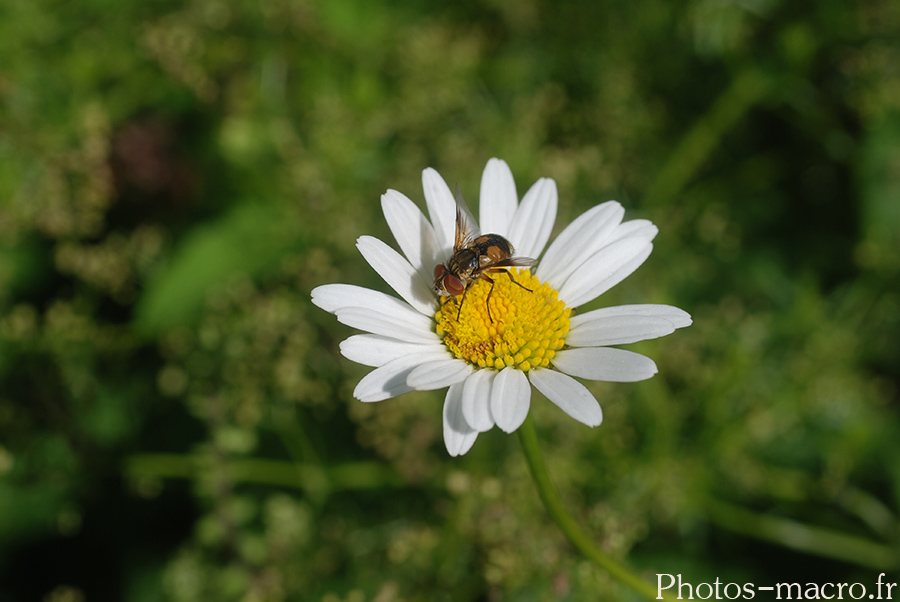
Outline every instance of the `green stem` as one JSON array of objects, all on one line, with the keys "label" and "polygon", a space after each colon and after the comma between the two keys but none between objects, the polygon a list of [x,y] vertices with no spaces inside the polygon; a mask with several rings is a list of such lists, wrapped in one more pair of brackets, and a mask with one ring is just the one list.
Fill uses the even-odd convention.
[{"label": "green stem", "polygon": [[606,570],[612,577],[650,600],[672,599],[665,594],[659,595],[656,589],[598,548],[589,537],[580,528],[565,509],[562,501],[551,480],[549,472],[542,456],[535,428],[530,413],[518,431],[520,442],[539,495],[547,510],[560,529],[573,545],[587,558],[600,567]]},{"label": "green stem", "polygon": [[876,570],[896,570],[900,565],[900,556],[893,547],[871,541],[862,537],[846,534],[822,527],[804,524],[790,519],[757,513],[726,502],[711,499],[707,503],[708,516],[715,523],[732,531],[773,543],[802,552],[839,560]]},{"label": "green stem", "polygon": [[752,107],[762,100],[770,88],[771,84],[762,71],[754,67],[747,67],[736,75],[729,86],[716,100],[707,113],[698,120],[684,136],[667,160],[645,196],[644,206],[659,205],[677,196],[695,175],[723,137]]}]

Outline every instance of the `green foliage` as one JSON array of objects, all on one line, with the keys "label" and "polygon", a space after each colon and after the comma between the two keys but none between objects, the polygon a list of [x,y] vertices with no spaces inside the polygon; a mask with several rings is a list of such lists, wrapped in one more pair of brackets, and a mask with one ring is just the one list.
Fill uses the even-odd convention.
[{"label": "green foliage", "polygon": [[138,329],[151,333],[155,333],[194,323],[207,298],[237,277],[258,277],[272,272],[281,258],[289,252],[291,245],[288,239],[289,230],[283,227],[287,216],[279,214],[271,207],[250,202],[241,204],[212,224],[199,226],[185,236],[178,249],[172,251],[170,263],[158,273],[150,277],[137,305],[135,322]]},{"label": "green foliage", "polygon": [[14,600],[484,600],[634,600],[634,595],[578,556],[541,507],[516,438],[492,430],[464,458],[448,458],[441,439],[441,393],[413,393],[375,405],[356,402],[351,391],[367,369],[341,360],[337,344],[351,332],[308,301],[312,287],[340,281],[388,290],[352,247],[363,233],[391,241],[377,198],[391,187],[422,204],[421,169],[433,166],[474,201],[486,159],[501,156],[512,166],[520,194],[538,177],[553,177],[561,192],[557,230],[584,210],[611,197],[661,227],[654,253],[640,270],[593,305],[656,302],[687,308],[695,325],[672,336],[632,346],[655,359],[661,374],[638,385],[590,383],[605,411],[604,425],[588,430],[536,395],[532,409],[546,460],[565,505],[601,548],[655,581],[655,573],[681,573],[692,582],[864,582],[900,565],[900,434],[897,411],[900,356],[900,208],[900,9],[891,1],[797,3],[646,0],[632,4],[529,0],[426,4],[421,2],[176,0],[72,3],[9,0],[0,7],[0,342],[0,598]]}]

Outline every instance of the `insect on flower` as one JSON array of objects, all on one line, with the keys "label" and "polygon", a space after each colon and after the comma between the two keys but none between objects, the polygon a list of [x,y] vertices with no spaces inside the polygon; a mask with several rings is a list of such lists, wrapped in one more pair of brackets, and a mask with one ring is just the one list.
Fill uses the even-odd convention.
[{"label": "insect on flower", "polygon": [[[390,189],[382,197],[382,210],[403,254],[372,236],[361,236],[356,243],[363,257],[402,299],[359,286],[338,283],[319,286],[312,291],[313,304],[336,315],[341,323],[365,332],[348,337],[340,344],[341,353],[350,360],[373,368],[356,386],[352,395],[363,402],[377,402],[409,392],[447,388],[442,416],[444,441],[450,456],[466,454],[480,435],[496,426],[508,434],[517,430],[527,418],[532,400],[532,386],[575,420],[592,428],[602,423],[603,412],[596,398],[578,379],[613,382],[634,382],[650,378],[658,371],[651,358],[615,346],[665,336],[692,323],[689,313],[669,305],[639,304],[605,307],[573,315],[577,308],[596,299],[635,271],[650,255],[658,228],[647,220],[623,220],[626,210],[614,200],[597,205],[579,216],[546,248],[555,220],[558,200],[555,181],[541,177],[519,200],[509,165],[497,158],[488,160],[482,179],[481,221],[493,234],[482,236],[457,192],[457,199],[438,172],[428,167],[421,176],[430,219],[405,195]],[[518,265],[534,266],[533,260],[513,257],[512,240],[525,256],[541,257],[540,264],[528,272],[511,273],[509,282],[497,273]],[[468,315],[451,316],[450,297],[461,301],[471,286],[475,303],[465,307]],[[482,294],[496,293],[489,321],[483,319]],[[434,289],[445,303],[440,307],[426,282],[433,269]],[[458,213],[455,226],[449,219],[454,207]]]},{"label": "insect on flower", "polygon": [[489,304],[495,281],[488,274],[505,273],[513,283],[530,292],[532,291],[520,284],[506,268],[513,267],[530,267],[536,265],[536,260],[529,258],[513,257],[514,249],[511,243],[499,234],[480,234],[477,223],[467,207],[457,184],[456,191],[456,222],[453,255],[445,264],[438,264],[434,269],[434,290],[441,296],[463,297],[459,302],[457,321],[468,290],[477,280],[481,279],[491,283],[491,288],[486,298],[488,318],[493,322]]}]

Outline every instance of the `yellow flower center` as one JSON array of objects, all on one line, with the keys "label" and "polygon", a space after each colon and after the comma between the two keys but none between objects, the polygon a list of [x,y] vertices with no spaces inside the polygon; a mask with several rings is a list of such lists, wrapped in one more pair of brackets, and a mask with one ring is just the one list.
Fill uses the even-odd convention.
[{"label": "yellow flower center", "polygon": [[558,292],[532,275],[526,270],[510,270],[516,282],[501,273],[489,274],[494,282],[493,292],[489,281],[478,280],[469,288],[460,312],[459,304],[463,297],[442,297],[442,306],[435,315],[438,334],[455,356],[481,368],[501,369],[512,365],[525,372],[536,367],[547,367],[557,351],[563,348],[570,326],[571,309],[558,299]]}]

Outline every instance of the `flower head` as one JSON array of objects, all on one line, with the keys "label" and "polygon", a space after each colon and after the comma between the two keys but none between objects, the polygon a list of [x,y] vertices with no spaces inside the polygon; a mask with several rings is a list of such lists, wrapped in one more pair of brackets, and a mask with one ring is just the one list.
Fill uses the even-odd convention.
[{"label": "flower head", "polygon": [[[688,313],[667,305],[631,305],[610,307],[575,315],[573,309],[598,297],[633,272],[649,257],[657,228],[647,220],[622,221],[624,209],[614,200],[594,207],[567,226],[541,257],[555,222],[558,192],[553,179],[540,178],[519,202],[511,171],[503,160],[490,159],[482,176],[479,215],[482,233],[495,234],[510,243],[516,257],[541,259],[535,268],[509,267],[515,260],[501,264],[485,258],[461,295],[438,297],[433,288],[436,266],[445,265],[455,252],[457,204],[446,183],[434,169],[425,169],[422,178],[429,218],[405,195],[390,189],[382,197],[383,212],[403,255],[374,237],[361,236],[356,243],[363,256],[402,299],[350,284],[323,285],[312,291],[313,304],[335,314],[340,322],[367,332],[343,340],[340,351],[347,359],[376,368],[360,381],[353,394],[362,401],[379,401],[414,390],[448,389],[443,409],[444,439],[448,452],[455,456],[468,452],[478,435],[496,425],[509,434],[521,425],[529,411],[532,385],[573,418],[592,427],[602,423],[602,410],[592,393],[572,376],[592,380],[631,382],[649,378],[658,371],[652,359],[614,346],[663,336],[692,323]],[[496,258],[486,245],[482,257]]]}]

